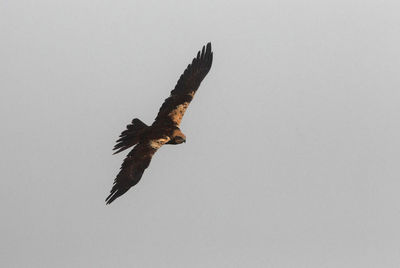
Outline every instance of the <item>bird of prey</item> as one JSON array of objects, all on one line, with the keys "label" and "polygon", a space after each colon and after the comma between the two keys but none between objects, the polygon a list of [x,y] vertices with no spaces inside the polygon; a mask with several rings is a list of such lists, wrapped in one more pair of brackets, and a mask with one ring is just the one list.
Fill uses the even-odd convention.
[{"label": "bird of prey", "polygon": [[149,165],[153,156],[159,148],[165,144],[179,144],[186,142],[186,138],[179,128],[182,118],[189,104],[193,98],[202,81],[208,73],[211,67],[213,58],[213,53],[211,50],[211,43],[207,43],[187,67],[183,74],[180,77],[174,89],[170,92],[170,96],[166,99],[159,110],[158,114],[153,123],[149,126],[136,118],[132,120],[131,124],[127,125],[127,129],[122,132],[113,150],[116,150],[114,154],[118,153],[135,145],[135,146],[128,154],[122,164],[121,169],[114,181],[114,183],[109,195],[106,199],[106,203],[109,204],[122,195],[139,182],[145,170]]}]

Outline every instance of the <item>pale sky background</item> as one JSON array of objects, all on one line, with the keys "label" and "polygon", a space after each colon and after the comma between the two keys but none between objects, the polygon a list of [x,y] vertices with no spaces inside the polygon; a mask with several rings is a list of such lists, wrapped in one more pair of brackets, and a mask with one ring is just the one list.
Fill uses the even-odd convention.
[{"label": "pale sky background", "polygon": [[[0,191],[0,267],[244,267],[309,268],[400,267],[400,74],[400,1],[362,0],[185,1],[0,0],[0,166],[1,170]],[[126,153],[112,157],[111,150],[118,135],[133,118],[137,117],[150,124],[182,72],[198,51],[208,40],[213,43],[214,63],[187,112],[181,126],[187,137],[187,143],[179,146],[166,146],[159,150],[139,184],[108,207],[104,201]]]}]

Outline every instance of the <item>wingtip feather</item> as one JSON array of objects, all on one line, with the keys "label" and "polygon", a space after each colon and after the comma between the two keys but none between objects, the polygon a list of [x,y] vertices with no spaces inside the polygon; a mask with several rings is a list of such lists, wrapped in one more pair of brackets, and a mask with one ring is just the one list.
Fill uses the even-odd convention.
[{"label": "wingtip feather", "polygon": [[106,201],[106,205],[109,205],[110,204],[116,199],[123,194],[119,194],[119,189],[113,189],[108,196],[105,201]]},{"label": "wingtip feather", "polygon": [[206,46],[206,54],[208,54],[213,53],[211,52],[212,48],[211,42],[208,42]]}]

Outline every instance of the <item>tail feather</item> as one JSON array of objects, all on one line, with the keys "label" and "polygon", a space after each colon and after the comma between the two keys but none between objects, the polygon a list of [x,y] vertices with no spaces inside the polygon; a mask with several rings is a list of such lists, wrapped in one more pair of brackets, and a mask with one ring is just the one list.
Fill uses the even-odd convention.
[{"label": "tail feather", "polygon": [[123,131],[120,135],[118,140],[116,142],[118,143],[114,146],[113,150],[117,150],[112,154],[116,154],[124,150],[125,150],[139,142],[140,136],[144,129],[148,127],[147,125],[140,120],[136,118],[134,119],[133,119],[131,124],[127,125],[127,129]]}]

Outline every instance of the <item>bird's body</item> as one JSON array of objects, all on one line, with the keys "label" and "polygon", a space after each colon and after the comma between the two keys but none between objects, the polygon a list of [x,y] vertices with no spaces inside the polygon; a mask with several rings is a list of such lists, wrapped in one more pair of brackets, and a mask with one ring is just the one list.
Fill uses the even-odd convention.
[{"label": "bird's body", "polygon": [[175,87],[171,92],[170,96],[164,101],[153,124],[149,126],[136,118],[128,125],[126,130],[122,132],[114,148],[116,154],[135,145],[136,145],[128,154],[123,163],[120,171],[115,180],[109,196],[106,198],[107,205],[126,192],[133,186],[137,184],[141,178],[145,169],[149,166],[152,157],[159,148],[166,144],[180,144],[186,141],[186,137],[182,132],[179,127],[183,116],[194,96],[200,84],[211,68],[213,56],[210,42],[197,55],[182,74]]}]

